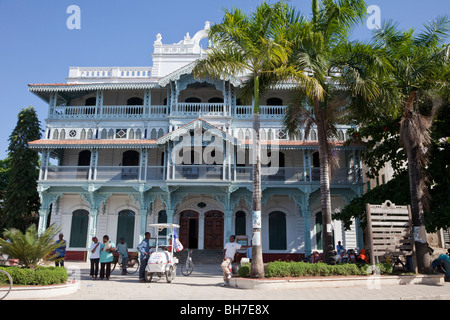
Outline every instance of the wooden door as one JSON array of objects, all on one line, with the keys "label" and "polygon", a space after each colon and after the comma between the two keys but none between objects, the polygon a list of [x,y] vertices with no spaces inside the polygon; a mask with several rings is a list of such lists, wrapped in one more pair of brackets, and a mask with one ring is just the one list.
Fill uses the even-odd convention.
[{"label": "wooden door", "polygon": [[189,248],[193,249],[198,248],[198,213],[194,211],[188,211],[184,211],[180,213],[180,226],[179,235],[180,241],[185,248]]},{"label": "wooden door", "polygon": [[223,249],[224,243],[223,245],[224,223],[223,213],[218,211],[210,211],[205,213],[204,246],[205,249]]}]

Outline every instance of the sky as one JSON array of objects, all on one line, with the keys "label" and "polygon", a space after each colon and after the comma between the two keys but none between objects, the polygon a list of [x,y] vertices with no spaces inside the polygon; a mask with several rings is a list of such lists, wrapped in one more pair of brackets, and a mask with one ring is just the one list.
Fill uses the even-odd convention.
[{"label": "sky", "polygon": [[[45,121],[48,111],[48,104],[28,90],[28,83],[65,83],[70,66],[87,67],[116,66],[152,66],[153,43],[157,33],[161,33],[163,43],[176,43],[183,39],[187,32],[192,36],[204,27],[206,20],[212,24],[219,23],[223,15],[223,10],[238,7],[248,13],[254,10],[263,0],[157,0],[82,0],[0,0],[0,159],[7,157],[8,139],[17,122],[17,116],[21,109],[32,105],[37,112],[42,128],[45,128]],[[398,21],[401,28],[421,30],[424,23],[442,14],[450,15],[450,0],[366,0],[367,5],[378,6],[381,20],[390,19]],[[73,11],[66,12],[72,4],[80,8],[80,29],[69,29],[66,21],[72,22]],[[292,0],[288,2],[307,16],[311,16],[311,0]],[[352,34],[353,39],[368,40],[372,32],[365,23],[357,27]]]}]

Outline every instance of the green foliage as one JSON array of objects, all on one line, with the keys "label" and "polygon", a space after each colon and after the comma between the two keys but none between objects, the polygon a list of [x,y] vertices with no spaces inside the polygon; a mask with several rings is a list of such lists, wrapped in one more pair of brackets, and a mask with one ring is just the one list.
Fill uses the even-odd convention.
[{"label": "green foliage", "polygon": [[[362,276],[369,275],[368,271],[369,265],[356,263],[358,264],[349,263],[345,264],[329,265],[325,263],[314,263],[287,261],[275,261],[267,263],[266,273],[266,277],[291,277],[314,276]],[[377,264],[380,270],[381,274],[392,274],[392,267],[388,264]]]},{"label": "green foliage", "polygon": [[10,161],[10,166],[8,174],[9,180],[5,190],[5,201],[3,211],[3,223],[2,227],[7,228],[14,227],[23,231],[31,224],[37,222],[37,215],[40,205],[40,201],[37,189],[37,182],[39,171],[39,157],[37,151],[28,148],[28,142],[41,139],[41,132],[40,123],[33,107],[29,107],[22,109],[18,115],[18,120],[15,128],[9,138],[9,143],[8,154]]},{"label": "green foliage", "polygon": [[238,271],[239,276],[242,277],[249,277],[251,269],[251,267],[250,263],[246,264],[241,265]]},{"label": "green foliage", "polygon": [[[37,267],[36,270],[18,267],[0,267],[0,269],[8,272],[11,276],[14,285],[50,285],[63,284],[67,281],[68,277],[67,270],[62,267]],[[0,273],[0,285],[7,283],[6,275]]]},{"label": "green foliage", "polygon": [[52,225],[44,231],[44,233],[39,237],[36,226],[33,224],[23,233],[17,229],[10,229],[4,230],[4,235],[10,242],[0,238],[0,251],[16,259],[19,259],[19,264],[26,268],[35,269],[49,260],[53,260],[57,257],[51,254],[60,244],[55,244],[54,237],[59,233],[60,229]]}]

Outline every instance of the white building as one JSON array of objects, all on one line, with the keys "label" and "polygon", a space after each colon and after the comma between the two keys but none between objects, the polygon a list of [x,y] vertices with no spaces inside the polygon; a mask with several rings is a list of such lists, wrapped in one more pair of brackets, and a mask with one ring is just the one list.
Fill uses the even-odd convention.
[{"label": "white building", "polygon": [[[252,105],[241,105],[237,97],[243,78],[229,76],[223,79],[194,79],[192,72],[196,61],[206,54],[199,44],[209,28],[207,24],[191,38],[188,33],[178,44],[164,44],[160,33],[155,37],[152,67],[70,67],[67,83],[43,84],[29,84],[29,90],[50,104],[44,138],[28,145],[43,154],[38,187],[42,202],[40,213],[40,231],[44,230],[49,220],[61,226],[68,244],[68,259],[84,259],[92,236],[100,237],[107,233],[114,242],[123,235],[129,246],[136,248],[150,223],[167,221],[180,224],[180,238],[186,248],[221,249],[231,234],[252,236],[252,169],[249,156],[252,122]],[[278,152],[279,170],[275,173],[262,176],[262,243],[265,261],[281,258],[299,259],[313,250],[321,250],[321,217],[317,133],[313,129],[308,137],[290,137],[282,124],[286,101],[294,85],[284,83],[275,86],[261,98],[261,139],[271,146],[272,152]],[[331,177],[332,210],[338,210],[363,192],[360,154],[362,146],[343,146],[348,126],[342,126],[339,131],[340,139],[334,142],[341,166]],[[342,240],[347,248],[362,247],[362,237],[355,222],[353,231],[344,231],[340,221],[333,221],[335,243]],[[190,152],[184,152],[182,156],[193,157],[194,163],[187,161],[179,163],[171,155],[180,155],[179,144],[193,136],[194,145]],[[212,140],[205,132],[213,134],[215,140],[220,142],[224,152],[213,154],[214,162],[206,162],[203,156]]]}]

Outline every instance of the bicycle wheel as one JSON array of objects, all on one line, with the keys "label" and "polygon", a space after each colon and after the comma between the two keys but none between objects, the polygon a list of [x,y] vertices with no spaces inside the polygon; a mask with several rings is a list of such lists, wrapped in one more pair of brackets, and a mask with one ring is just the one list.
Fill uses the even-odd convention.
[{"label": "bicycle wheel", "polygon": [[187,260],[184,264],[181,265],[181,271],[184,276],[188,276],[192,273],[194,269],[194,265],[192,261],[191,260]]},{"label": "bicycle wheel", "polygon": [[[0,270],[0,284],[2,284],[4,282],[8,285],[4,286],[0,286],[0,300],[4,299],[7,295],[11,292],[13,284],[13,281],[9,273],[3,270]],[[1,276],[1,274],[3,274],[6,276]],[[8,284],[9,282],[9,286]]]},{"label": "bicycle wheel", "polygon": [[138,258],[131,258],[127,263],[127,272],[128,274],[132,274],[136,273],[139,269],[140,265],[139,260]]},{"label": "bicycle wheel", "polygon": [[117,264],[117,261],[116,263],[112,262],[111,265],[111,271],[110,272],[112,273],[114,271]]}]

